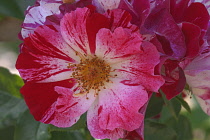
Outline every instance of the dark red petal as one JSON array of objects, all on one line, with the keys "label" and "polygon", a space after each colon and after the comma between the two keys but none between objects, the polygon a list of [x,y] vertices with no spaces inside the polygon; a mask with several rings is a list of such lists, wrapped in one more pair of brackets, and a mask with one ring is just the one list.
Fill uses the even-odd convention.
[{"label": "dark red petal", "polygon": [[78,8],[83,8],[89,5],[91,5],[92,0],[80,0],[74,3],[66,3],[62,4],[59,8],[62,14],[65,15],[66,13],[70,13],[72,11],[76,10]]},{"label": "dark red petal", "polygon": [[186,79],[183,70],[178,66],[178,62],[174,60],[167,60],[164,65],[165,76],[164,74],[163,78],[164,77],[166,82],[165,83],[161,88],[161,89],[165,94],[167,99],[169,100],[177,95],[181,93],[184,88],[186,83]]},{"label": "dark red petal", "polygon": [[54,89],[55,86],[60,86],[70,88],[73,86],[73,83],[69,83],[69,80],[65,80],[65,81],[54,82],[50,83],[40,83],[26,82],[26,84],[22,87],[20,91],[22,94],[28,107],[29,107],[30,111],[36,120],[39,121],[43,118],[46,112],[50,107],[57,99],[59,95],[58,94]]},{"label": "dark red petal", "polygon": [[113,31],[117,28],[120,27],[127,28],[132,30],[132,32],[137,32],[135,31],[139,32],[139,28],[136,26],[131,24],[130,22],[132,18],[130,14],[127,11],[119,9],[109,10],[108,12],[104,14],[109,18],[110,18],[110,26],[111,24],[110,28],[112,32]]},{"label": "dark red petal", "polygon": [[95,47],[96,41],[96,35],[101,28],[110,28],[110,22],[108,18],[101,14],[97,13],[94,13],[90,15],[87,19],[86,24],[86,28],[88,36],[89,43],[91,51],[91,53],[95,53],[95,51],[96,45]]},{"label": "dark red petal", "polygon": [[127,11],[129,11],[129,12],[132,16],[132,23],[139,26],[140,28],[141,26],[144,22],[144,21],[148,15],[150,11],[150,4],[149,0],[133,0],[130,4],[130,2],[127,1],[129,0],[121,0],[119,7],[119,8],[123,9]]},{"label": "dark red petal", "polygon": [[190,0],[170,0],[170,12],[176,22],[179,23],[183,21],[183,17],[186,10],[188,6],[188,4]]},{"label": "dark red petal", "polygon": [[205,6],[201,3],[192,3],[187,9],[184,16],[184,21],[186,21],[194,24],[200,27],[202,32],[201,33],[201,38],[203,37],[207,29],[208,25],[209,18],[209,14]]},{"label": "dark red petal", "polygon": [[170,0],[150,0],[150,6],[151,10],[150,8],[152,14],[157,13],[157,12],[162,10],[165,9],[169,11],[170,7]]},{"label": "dark red petal", "polygon": [[[168,10],[164,9],[156,13],[151,14],[146,20],[145,23],[145,27],[151,31],[161,36],[163,36],[168,40],[170,44],[170,48],[173,52],[173,54],[172,56],[178,59],[179,59],[185,56],[186,51],[186,47],[184,37],[181,30],[174,20],[172,16],[170,14]],[[163,46],[165,45],[163,44],[162,44]]]},{"label": "dark red petal", "polygon": [[199,27],[193,24],[189,23],[182,23],[182,30],[185,37],[186,46],[187,48],[186,57],[191,58],[196,57],[194,56],[198,55],[199,51],[200,51],[200,47],[199,43],[201,31]]}]

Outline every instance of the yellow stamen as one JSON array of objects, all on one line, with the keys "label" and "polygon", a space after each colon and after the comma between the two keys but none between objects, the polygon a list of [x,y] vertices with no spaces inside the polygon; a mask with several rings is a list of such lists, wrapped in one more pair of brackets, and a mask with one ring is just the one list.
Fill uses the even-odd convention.
[{"label": "yellow stamen", "polygon": [[110,65],[106,63],[106,62],[95,55],[93,56],[88,56],[77,53],[77,55],[79,55],[81,59],[80,63],[78,64],[72,64],[70,63],[68,67],[73,69],[72,78],[76,79],[79,85],[83,90],[80,94],[88,94],[91,89],[95,90],[95,92],[94,96],[97,96],[101,90],[102,89],[106,89],[105,84],[106,83],[112,83],[112,80],[111,82],[110,77],[116,77],[117,75],[112,76],[110,75],[111,69]]},{"label": "yellow stamen", "polygon": [[63,0],[63,3],[74,3],[76,1],[74,0]]}]

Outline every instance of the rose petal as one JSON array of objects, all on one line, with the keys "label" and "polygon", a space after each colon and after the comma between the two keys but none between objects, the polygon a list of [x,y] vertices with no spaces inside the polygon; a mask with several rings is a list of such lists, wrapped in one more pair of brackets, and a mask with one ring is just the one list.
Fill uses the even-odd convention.
[{"label": "rose petal", "polygon": [[100,57],[101,57],[109,63],[114,63],[117,61],[119,61],[125,59],[125,57],[141,52],[141,50],[140,46],[142,42],[142,39],[140,34],[138,33],[132,33],[132,31],[128,29],[123,29],[122,27],[118,27],[118,28],[114,30],[114,32],[109,31],[111,30],[105,29],[101,29],[98,33],[96,37],[96,49],[95,54]]},{"label": "rose petal", "polygon": [[152,14],[153,12],[153,14],[164,9],[169,10],[170,8],[170,0],[149,0],[150,2],[150,9]]},{"label": "rose petal", "polygon": [[120,1],[121,0],[94,0],[92,1],[93,5],[97,7],[97,11],[101,13],[103,13],[109,9],[110,10],[118,8]]},{"label": "rose petal", "polygon": [[[124,59],[120,59],[121,61],[122,62],[116,61],[119,57],[109,60],[109,61],[114,63],[109,66],[111,66],[113,70],[114,69],[117,75],[116,79],[117,78],[123,79],[124,84],[133,85],[141,85],[150,91],[153,91],[157,92],[160,87],[164,82],[163,78],[160,76],[154,75],[154,67],[159,63],[159,59],[160,57],[158,52],[154,45],[148,42],[145,42],[142,44],[143,52],[139,52],[134,49],[133,52],[136,51],[136,53],[130,56],[128,54]],[[121,49],[116,48],[114,44],[111,48],[113,49],[109,52],[111,55],[112,51],[121,51]],[[126,48],[123,48],[123,45],[121,45],[123,51],[126,53]],[[127,53],[130,54],[129,50]],[[128,47],[130,50],[132,49]],[[138,43],[133,43],[136,44]]]},{"label": "rose petal", "polygon": [[[67,13],[61,21],[61,32],[63,36],[64,39],[72,46],[74,50],[81,53],[90,54],[94,52],[95,50],[95,36],[97,32],[100,28],[104,28],[108,27],[109,24],[108,19],[103,16],[104,15],[96,14],[92,13],[92,9],[84,8],[77,8],[76,10],[70,13]],[[94,19],[94,22],[91,21]]]},{"label": "rose petal", "polygon": [[113,31],[118,27],[128,28],[129,29],[133,31],[134,32],[139,32],[139,28],[136,26],[130,23],[130,22],[132,18],[130,14],[126,11],[121,9],[116,9],[112,10],[108,10],[105,14],[105,17],[106,15],[109,19],[110,17],[111,27],[111,31]]},{"label": "rose petal", "polygon": [[203,4],[199,3],[192,3],[187,9],[184,15],[184,21],[192,23],[200,27],[201,29],[201,38],[203,37],[207,29],[208,25],[209,18],[209,14],[206,8]]},{"label": "rose petal", "polygon": [[37,3],[63,3],[63,1],[61,0],[36,0]]},{"label": "rose petal", "polygon": [[127,11],[131,14],[133,18],[132,19],[132,23],[139,26],[141,29],[141,24],[142,26],[144,22],[150,11],[150,4],[149,0],[134,0],[130,1],[126,0],[121,0],[119,7],[119,8],[123,9]]},{"label": "rose petal", "polygon": [[63,87],[56,86],[55,89],[55,90],[59,95],[56,102],[54,103],[46,113],[42,120],[40,121],[49,123],[59,127],[69,127],[76,123],[82,114],[86,112],[90,107],[95,99],[95,98],[94,94],[90,94],[77,97],[74,97],[73,93],[74,93],[71,89]]},{"label": "rose petal", "polygon": [[187,82],[192,89],[193,94],[197,96],[196,97],[201,106],[205,113],[206,112],[209,116],[210,114],[210,84],[209,86],[210,78],[210,70],[208,70],[200,72],[192,70],[185,70],[185,74],[186,76]]},{"label": "rose petal", "polygon": [[186,45],[187,49],[186,53],[186,57],[193,58],[197,55],[198,55],[199,51],[200,51],[200,47],[199,43],[201,31],[199,27],[193,24],[189,23],[182,23],[182,31],[185,37]]},{"label": "rose petal", "polygon": [[197,95],[195,96],[198,102],[205,113],[210,116],[210,88],[208,87],[209,88],[204,89],[206,88],[202,89],[204,88],[192,88],[193,94]]},{"label": "rose petal", "polygon": [[[133,131],[129,131],[131,132],[128,131],[128,134],[125,138],[125,139],[134,140],[144,140],[144,121],[142,121],[142,123],[139,128]],[[138,111],[142,114],[145,115],[148,103],[150,98],[151,98],[152,94],[152,92],[149,92],[148,97],[149,97],[148,102]]]},{"label": "rose petal", "polygon": [[[52,26],[41,26],[34,32],[36,33],[30,36],[30,37],[25,39],[25,44],[26,46],[22,48],[22,52],[19,56],[17,60],[16,67],[19,71],[22,78],[28,81],[39,81],[44,80],[44,82],[64,80],[69,78],[71,73],[71,69],[68,68],[69,63],[76,63],[75,59],[76,60],[80,59],[75,54],[75,53],[62,38],[59,32]],[[70,58],[73,57],[74,59]]]},{"label": "rose petal", "polygon": [[[208,49],[208,52],[209,53],[204,53],[196,57],[190,64],[186,66],[185,70],[192,70],[197,73],[198,72],[205,70],[210,70],[210,54]],[[208,46],[206,47],[208,48]]]},{"label": "rose petal", "polygon": [[26,82],[25,85],[21,88],[20,92],[22,93],[25,100],[30,110],[30,111],[36,120],[39,121],[43,118],[45,114],[50,107],[57,99],[59,95],[58,94],[54,89],[55,86],[60,86],[69,88],[73,87],[74,83],[69,83],[70,78],[68,80],[56,82],[46,83],[38,83]]},{"label": "rose petal", "polygon": [[[149,30],[161,36],[163,36],[169,41],[171,50],[173,51],[173,55],[172,56],[178,59],[183,58],[186,52],[186,49],[184,37],[181,30],[174,20],[172,16],[170,14],[168,10],[164,9],[154,13],[150,14],[148,18],[146,19],[145,23],[145,27]],[[165,45],[163,44],[162,44],[163,46]],[[165,48],[167,48],[166,46]],[[166,51],[167,53],[167,50]]]},{"label": "rose petal", "polygon": [[40,3],[40,6],[37,6],[30,8],[26,15],[25,19],[22,26],[21,34],[23,38],[29,37],[28,36],[28,35],[33,33],[36,28],[41,25],[44,25],[44,23],[46,19],[47,16],[52,15],[58,13],[59,13],[59,6],[62,4],[56,3]]},{"label": "rose petal", "polygon": [[174,60],[171,60],[169,59],[165,61],[164,66],[164,70],[165,72],[163,76],[165,80],[165,84],[161,87],[161,89],[165,94],[167,99],[169,100],[171,99],[182,92],[185,86],[186,82],[186,80],[183,69],[181,68],[180,67],[178,61]]},{"label": "rose petal", "polygon": [[72,11],[76,10],[78,8],[82,8],[87,7],[92,4],[92,0],[77,0],[73,3],[68,3],[62,4],[59,8],[62,14],[65,15],[66,13],[70,13]]},{"label": "rose petal", "polygon": [[176,22],[179,23],[183,21],[183,18],[184,14],[182,13],[185,13],[188,6],[188,4],[190,0],[177,0],[179,1],[175,0],[170,0],[170,12]]},{"label": "rose petal", "polygon": [[113,33],[106,29],[102,29],[98,32],[96,41],[97,41],[96,55],[103,58],[111,66],[114,71],[115,69],[118,74],[117,78],[122,78],[126,84],[139,84],[145,87],[147,90],[152,91],[158,91],[159,87],[163,84],[164,80],[159,76],[155,76],[154,73],[154,68],[159,62],[160,55],[159,54],[155,46],[150,43],[146,42],[142,45],[144,51],[140,50],[141,41],[141,35],[138,33],[131,33],[131,31],[118,27]]},{"label": "rose petal", "polygon": [[185,76],[186,74],[187,83],[191,86],[189,87],[198,88],[205,88],[210,86],[209,84],[210,78],[210,70],[197,71],[195,70],[185,70]]},{"label": "rose petal", "polygon": [[[121,83],[117,83],[120,81],[114,81],[113,86],[112,86],[107,89],[103,90],[99,93],[99,97],[96,101],[93,107],[88,111],[87,118],[88,127],[92,135],[97,138],[122,138],[124,132],[120,129],[124,129],[130,131],[131,131],[138,128],[141,124],[141,120],[143,121],[144,116],[140,113],[138,112],[141,107],[146,103],[148,99],[148,95],[146,91],[140,86],[128,86]],[[119,128],[119,132],[117,132],[118,130]]]}]

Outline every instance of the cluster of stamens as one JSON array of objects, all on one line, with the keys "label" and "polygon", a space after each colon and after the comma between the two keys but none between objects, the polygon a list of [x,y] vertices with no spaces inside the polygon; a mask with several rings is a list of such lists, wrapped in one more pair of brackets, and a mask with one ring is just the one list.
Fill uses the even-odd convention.
[{"label": "cluster of stamens", "polygon": [[[103,60],[102,60],[96,56],[91,56],[90,58],[86,57],[81,59],[79,64],[69,64],[69,68],[71,68],[73,69],[72,78],[76,79],[78,83],[81,88],[80,92],[83,93],[89,93],[89,92],[92,88],[95,92],[95,95],[99,95],[98,94],[101,89],[102,88],[106,89],[105,84],[113,81],[110,81],[110,77],[113,77],[112,75],[110,75],[111,69],[111,68],[109,64],[108,64]],[[117,75],[114,75],[115,78]]]}]

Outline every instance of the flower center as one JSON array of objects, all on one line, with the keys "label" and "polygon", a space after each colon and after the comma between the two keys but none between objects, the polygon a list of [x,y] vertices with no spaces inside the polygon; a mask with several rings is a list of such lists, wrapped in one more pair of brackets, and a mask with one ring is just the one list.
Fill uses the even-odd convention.
[{"label": "flower center", "polygon": [[74,0],[62,0],[64,4],[65,3],[74,3],[76,1]]},{"label": "flower center", "polygon": [[98,95],[99,92],[102,87],[105,89],[105,83],[110,82],[110,80],[109,78],[113,76],[110,76],[111,69],[110,65],[105,62],[105,61],[101,59],[96,56],[91,57],[93,58],[89,58],[81,59],[81,62],[78,64],[74,64],[69,66],[71,67],[75,67],[73,69],[72,78],[76,79],[79,84],[80,88],[81,86],[82,88],[81,92],[84,93],[90,93],[88,92],[92,89],[95,90],[95,94]]}]

